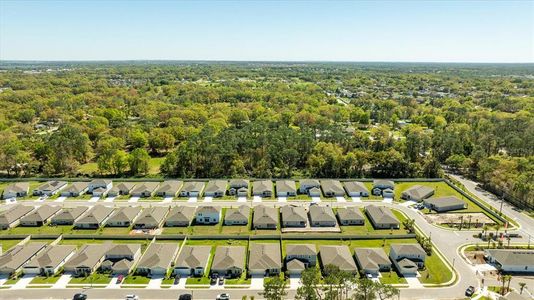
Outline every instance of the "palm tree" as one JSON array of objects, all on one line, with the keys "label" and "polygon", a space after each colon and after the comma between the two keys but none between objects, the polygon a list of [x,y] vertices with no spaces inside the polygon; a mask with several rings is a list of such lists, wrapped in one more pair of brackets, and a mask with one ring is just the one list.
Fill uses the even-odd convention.
[{"label": "palm tree", "polygon": [[506,276],[508,281],[507,288],[507,292],[510,291],[510,286],[512,278],[512,276],[510,275],[508,275]]},{"label": "palm tree", "polygon": [[524,282],[519,282],[518,284],[520,287],[520,293],[521,295],[526,285],[526,283]]}]

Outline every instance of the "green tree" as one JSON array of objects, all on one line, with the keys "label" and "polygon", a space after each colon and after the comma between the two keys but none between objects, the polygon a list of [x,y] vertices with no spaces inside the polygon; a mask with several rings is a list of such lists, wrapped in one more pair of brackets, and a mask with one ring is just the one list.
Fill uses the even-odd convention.
[{"label": "green tree", "polygon": [[133,150],[130,154],[128,159],[128,163],[130,168],[130,171],[132,175],[144,175],[148,173],[148,166],[150,157],[148,153],[145,149],[138,148]]},{"label": "green tree", "polygon": [[264,280],[264,289],[262,294],[265,299],[270,300],[280,300],[284,299],[288,295],[286,290],[287,286],[287,282],[279,276],[274,277],[270,277]]}]

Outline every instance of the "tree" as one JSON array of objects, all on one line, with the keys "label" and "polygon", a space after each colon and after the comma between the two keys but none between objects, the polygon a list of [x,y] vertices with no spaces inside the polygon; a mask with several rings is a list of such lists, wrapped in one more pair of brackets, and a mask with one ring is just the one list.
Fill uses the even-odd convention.
[{"label": "tree", "polygon": [[297,288],[296,299],[301,300],[319,300],[323,299],[321,293],[321,276],[320,271],[316,268],[306,268],[301,274],[301,281],[302,285]]},{"label": "tree", "polygon": [[356,286],[354,290],[354,294],[353,299],[358,300],[372,300],[376,299],[377,286],[375,282],[369,279],[364,277],[356,281]]},{"label": "tree", "polygon": [[126,152],[122,150],[117,150],[113,155],[111,161],[112,161],[111,166],[112,173],[115,175],[122,175],[125,173],[127,166],[128,168],[129,160],[128,162],[129,157],[127,153]]},{"label": "tree", "polygon": [[526,286],[526,283],[524,282],[519,282],[518,284],[520,287],[520,293],[521,295],[523,291]]},{"label": "tree", "polygon": [[130,168],[130,171],[132,175],[144,175],[148,173],[148,165],[150,157],[148,153],[145,149],[138,148],[133,150],[130,154],[128,159],[128,163]]},{"label": "tree", "polygon": [[287,294],[286,287],[287,289],[287,281],[283,280],[280,276],[274,276],[276,277],[271,277],[264,280],[264,290],[262,294],[265,299],[270,300],[280,300],[284,299]]}]

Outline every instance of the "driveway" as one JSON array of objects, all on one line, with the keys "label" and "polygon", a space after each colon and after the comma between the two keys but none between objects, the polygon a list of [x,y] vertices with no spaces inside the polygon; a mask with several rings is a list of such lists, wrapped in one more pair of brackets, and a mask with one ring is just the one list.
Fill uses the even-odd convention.
[{"label": "driveway", "polygon": [[66,287],[68,283],[71,279],[71,275],[69,274],[64,274],[60,276],[60,277],[52,287],[53,288],[57,289],[66,288]]},{"label": "driveway", "polygon": [[354,196],[355,197],[351,197],[353,202],[360,202],[361,204],[362,201],[360,197]]},{"label": "driveway", "polygon": [[285,197],[278,197],[277,200],[278,198],[278,202],[284,203],[287,202],[287,198]]},{"label": "driveway", "polygon": [[385,197],[382,202],[385,203],[391,203],[393,202],[393,198]]},{"label": "driveway", "polygon": [[158,289],[159,289],[162,283],[164,277],[162,276],[155,276],[151,278],[147,286],[147,288]]},{"label": "driveway", "polygon": [[209,197],[204,197],[203,203],[204,202],[209,203],[213,201],[213,198],[208,196]]},{"label": "driveway", "polygon": [[140,197],[131,197],[128,201],[128,203],[134,203],[138,202],[139,198]]},{"label": "driveway", "polygon": [[290,275],[289,281],[290,279],[289,289],[298,289],[296,288],[300,287],[301,283],[300,284],[301,276],[299,275]]},{"label": "driveway", "polygon": [[162,202],[163,203],[171,203],[173,199],[173,197],[165,197]]},{"label": "driveway", "polygon": [[410,288],[423,288],[423,286],[420,281],[419,278],[415,277],[405,277],[406,280]]},{"label": "driveway", "polygon": [[107,288],[120,288],[121,284],[122,283],[117,283],[118,277],[118,275],[114,275],[109,283],[106,287]]},{"label": "driveway", "polygon": [[197,197],[190,197],[187,202],[190,203],[196,203],[197,201]]},{"label": "driveway", "polygon": [[67,197],[61,196],[59,197],[55,200],[53,201],[56,202],[64,202],[66,198]]},{"label": "driveway", "polygon": [[25,275],[17,281],[11,288],[14,289],[23,289],[33,280],[35,276],[33,275]]},{"label": "driveway", "polygon": [[237,200],[237,202],[244,203],[248,202],[247,201],[247,198],[245,197],[238,197]]},{"label": "driveway", "polygon": [[252,202],[256,203],[260,203],[262,202],[262,198],[259,196],[253,196],[253,200]]},{"label": "driveway", "polygon": [[103,202],[111,203],[112,202],[115,200],[115,197],[107,197]]},{"label": "driveway", "polygon": [[257,275],[253,275],[251,278],[251,282],[250,289],[263,289],[264,277],[265,276]]},{"label": "driveway", "polygon": [[343,203],[347,201],[346,200],[345,197],[339,196],[337,197],[336,198],[337,202]]},{"label": "driveway", "polygon": [[320,197],[311,197],[312,199],[312,203],[317,203],[321,202],[321,201]]},{"label": "driveway", "polygon": [[99,197],[92,197],[87,201],[90,202],[96,202],[101,198]]}]

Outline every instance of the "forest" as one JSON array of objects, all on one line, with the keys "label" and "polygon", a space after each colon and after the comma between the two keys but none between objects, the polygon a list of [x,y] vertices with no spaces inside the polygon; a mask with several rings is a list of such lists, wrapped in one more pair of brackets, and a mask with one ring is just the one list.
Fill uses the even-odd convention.
[{"label": "forest", "polygon": [[446,171],[462,173],[479,181],[489,188],[532,208],[534,203],[534,65],[338,63],[202,62],[154,62],[32,63],[0,62],[0,171],[3,177],[54,176],[220,178],[242,177],[271,178],[307,177],[363,178],[442,177]]}]

